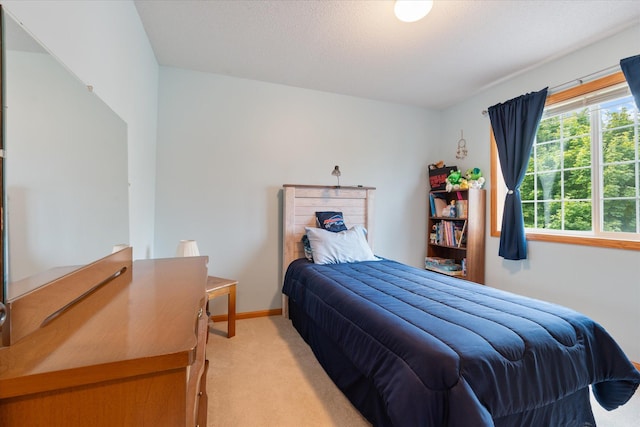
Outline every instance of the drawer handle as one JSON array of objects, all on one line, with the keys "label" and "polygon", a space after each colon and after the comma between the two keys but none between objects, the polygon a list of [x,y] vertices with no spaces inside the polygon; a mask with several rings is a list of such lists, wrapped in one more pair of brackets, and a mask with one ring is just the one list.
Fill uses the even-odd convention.
[{"label": "drawer handle", "polygon": [[2,326],[7,316],[6,308],[2,302],[0,302],[0,326]]}]

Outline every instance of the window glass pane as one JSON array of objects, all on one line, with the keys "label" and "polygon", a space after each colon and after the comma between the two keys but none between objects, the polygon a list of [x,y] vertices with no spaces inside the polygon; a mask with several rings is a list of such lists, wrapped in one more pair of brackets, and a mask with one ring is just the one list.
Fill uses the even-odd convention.
[{"label": "window glass pane", "polygon": [[560,168],[561,152],[561,147],[560,142],[548,142],[550,143],[538,144],[536,148],[536,157],[535,161],[537,166],[537,170],[540,171],[556,170]]},{"label": "window glass pane", "polygon": [[619,127],[611,130],[604,131],[602,136],[603,140],[603,162],[606,163],[616,162],[628,160],[633,160],[635,156],[634,129],[632,125],[628,125],[623,127]]},{"label": "window glass pane", "polygon": [[555,116],[541,121],[536,137],[537,143],[542,143],[550,141],[557,140],[560,138],[560,129],[561,131],[560,116]]},{"label": "window glass pane", "polygon": [[582,231],[592,231],[591,201],[578,201],[576,202],[567,202],[565,205],[565,230]]},{"label": "window glass pane", "polygon": [[564,152],[564,168],[587,167],[591,167],[591,139],[589,135],[584,135],[579,137],[570,138],[565,145]]},{"label": "window glass pane", "polygon": [[[603,128],[614,128],[624,124],[633,123],[633,114],[636,110],[635,103],[632,96],[621,97],[601,104],[600,117],[603,124]],[[618,122],[622,119],[622,123]],[[626,121],[630,119],[630,123]],[[613,115],[614,113],[619,115]]]},{"label": "window glass pane", "polygon": [[589,135],[591,127],[591,115],[588,108],[584,108],[572,112],[566,113],[562,115],[563,129],[563,135],[566,139],[571,136],[578,136],[583,137]]},{"label": "window glass pane", "polygon": [[564,189],[565,199],[591,199],[591,169],[582,168],[584,169],[577,169],[565,171]]},{"label": "window glass pane", "polygon": [[538,203],[537,206],[538,213],[537,224],[537,228],[560,230],[562,229],[561,202],[555,202],[545,201],[547,202]]},{"label": "window glass pane", "polygon": [[534,174],[525,175],[522,183],[520,187],[521,199],[524,200],[534,200]]},{"label": "window glass pane", "polygon": [[603,168],[603,198],[626,197],[636,197],[636,165],[632,163],[627,163],[625,164],[617,164],[605,166]]},{"label": "window glass pane", "polygon": [[522,205],[524,224],[525,228],[535,228],[535,214],[534,210],[535,208],[533,202],[523,202]]},{"label": "window glass pane", "polygon": [[534,147],[532,149],[532,153],[529,160],[527,167],[526,173],[534,173],[535,169],[535,154],[536,148],[534,143]]},{"label": "window glass pane", "polygon": [[637,204],[635,200],[604,200],[603,229],[608,232],[625,232],[634,233],[638,232],[636,222],[636,208]]},{"label": "window glass pane", "polygon": [[561,176],[560,172],[556,171],[557,172],[551,172],[538,174],[538,181],[537,200],[547,200],[554,199],[559,200],[561,196]]}]

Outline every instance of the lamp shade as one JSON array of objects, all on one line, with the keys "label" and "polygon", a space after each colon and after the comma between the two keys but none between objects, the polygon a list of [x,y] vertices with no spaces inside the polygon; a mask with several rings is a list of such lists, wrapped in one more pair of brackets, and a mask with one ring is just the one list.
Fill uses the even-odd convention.
[{"label": "lamp shade", "polygon": [[178,257],[183,257],[198,256],[200,255],[196,240],[181,240],[177,248],[176,255]]},{"label": "lamp shade", "polygon": [[120,251],[129,247],[129,245],[127,244],[115,244],[112,249],[112,253],[115,253]]}]

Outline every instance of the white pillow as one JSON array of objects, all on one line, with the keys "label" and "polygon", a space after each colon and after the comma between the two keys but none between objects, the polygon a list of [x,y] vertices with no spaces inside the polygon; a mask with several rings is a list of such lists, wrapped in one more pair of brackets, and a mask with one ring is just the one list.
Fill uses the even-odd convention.
[{"label": "white pillow", "polygon": [[314,263],[319,264],[331,264],[364,261],[375,261],[379,260],[373,253],[366,239],[366,231],[364,227],[357,225],[344,231],[338,232],[333,232],[318,228],[306,227],[306,232],[311,246]]}]

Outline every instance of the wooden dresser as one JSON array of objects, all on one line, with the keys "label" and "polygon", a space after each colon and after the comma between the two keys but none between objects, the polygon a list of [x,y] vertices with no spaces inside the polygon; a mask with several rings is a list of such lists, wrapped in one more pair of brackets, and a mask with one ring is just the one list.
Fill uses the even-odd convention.
[{"label": "wooden dresser", "polygon": [[[0,426],[6,427],[131,426],[167,427],[194,426],[206,427],[207,400],[206,389],[206,345],[208,324],[205,287],[207,279],[206,256],[154,260],[147,260],[125,263],[118,276],[83,293],[81,298],[68,304],[67,308],[27,331],[9,346],[0,348]],[[14,330],[21,331],[17,322],[25,323],[17,311],[37,312],[38,308],[27,303],[15,305],[11,312]],[[52,285],[63,288],[65,280],[61,280]]]}]

